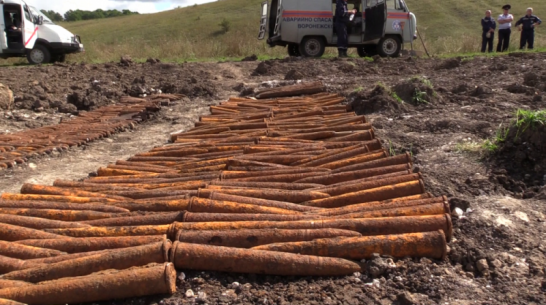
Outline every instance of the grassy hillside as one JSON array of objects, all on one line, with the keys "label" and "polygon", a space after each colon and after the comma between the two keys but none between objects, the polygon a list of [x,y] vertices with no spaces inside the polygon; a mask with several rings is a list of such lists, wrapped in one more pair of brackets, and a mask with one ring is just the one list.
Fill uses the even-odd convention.
[{"label": "grassy hillside", "polygon": [[[78,22],[65,23],[61,24],[74,33],[81,35],[87,52],[72,58],[90,61],[118,60],[121,54],[128,54],[136,58],[144,59],[148,57],[154,57],[172,61],[177,61],[209,58],[240,57],[256,54],[260,56],[285,56],[285,49],[280,47],[270,48],[262,41],[256,40],[259,24],[260,4],[262,0],[224,0],[197,6],[192,6],[155,14],[130,16]],[[417,16],[419,29],[430,51],[435,54],[477,52],[481,37],[480,21],[486,9],[492,9],[495,16],[501,13],[501,6],[505,4],[505,0],[486,1],[482,0],[407,0],[409,7]],[[514,4],[512,12],[516,18],[524,15],[527,6],[533,6],[537,15],[546,21],[546,0],[529,0],[524,4],[520,3]],[[546,23],[538,30],[537,47],[546,47]],[[228,32],[224,33],[219,23],[226,19],[231,27]],[[514,48],[519,42],[519,31],[512,35]],[[419,41],[414,47],[422,48]]]}]

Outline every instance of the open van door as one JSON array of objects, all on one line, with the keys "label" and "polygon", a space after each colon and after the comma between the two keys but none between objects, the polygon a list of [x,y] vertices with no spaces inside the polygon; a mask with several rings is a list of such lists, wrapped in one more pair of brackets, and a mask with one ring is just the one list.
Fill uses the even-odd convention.
[{"label": "open van door", "polygon": [[366,0],[365,17],[365,22],[364,41],[370,41],[379,39],[383,37],[385,33],[387,17],[387,6],[385,0]]},{"label": "open van door", "polygon": [[33,49],[36,41],[37,41],[38,31],[38,26],[35,22],[34,17],[31,13],[27,5],[23,5],[22,8],[22,15],[21,13],[22,19],[23,27],[22,25],[23,38],[24,44],[26,49]]},{"label": "open van door", "polygon": [[263,40],[265,37],[265,36],[267,29],[268,6],[268,1],[267,0],[262,3],[262,13],[260,23],[260,28],[258,38],[259,40]]}]

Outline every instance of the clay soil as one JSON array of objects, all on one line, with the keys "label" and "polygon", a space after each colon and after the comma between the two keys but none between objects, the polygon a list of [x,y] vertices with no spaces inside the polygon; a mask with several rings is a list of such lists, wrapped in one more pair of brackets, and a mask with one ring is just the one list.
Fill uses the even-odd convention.
[{"label": "clay soil", "polygon": [[179,271],[178,292],[172,296],[157,296],[99,303],[94,304],[435,304],[546,304],[546,223],[546,168],[544,148],[545,128],[536,130],[501,148],[498,153],[485,154],[480,147],[484,140],[493,138],[500,126],[509,126],[517,109],[546,109],[546,54],[537,53],[493,58],[455,59],[448,60],[404,58],[387,60],[335,59],[316,60],[293,58],[263,62],[189,63],[178,65],[152,61],[136,65],[129,61],[97,65],[75,64],[35,67],[4,68],[0,72],[0,82],[11,87],[16,98],[15,108],[0,115],[0,132],[12,132],[58,122],[60,118],[115,102],[118,97],[127,94],[135,96],[156,92],[183,93],[187,98],[163,109],[153,118],[133,130],[59,154],[36,160],[29,165],[0,173],[0,191],[17,191],[24,182],[49,184],[56,178],[82,179],[100,166],[165,143],[169,133],[190,128],[200,115],[206,114],[209,106],[232,96],[251,96],[258,88],[290,84],[296,80],[325,82],[329,91],[342,94],[358,113],[366,114],[387,149],[396,154],[411,152],[414,158],[416,171],[423,173],[429,193],[448,196],[451,206],[460,213],[453,216],[454,235],[446,261],[408,258],[391,262],[388,257],[378,257],[367,262],[370,271],[339,278],[309,278],[230,274],[185,270]]}]

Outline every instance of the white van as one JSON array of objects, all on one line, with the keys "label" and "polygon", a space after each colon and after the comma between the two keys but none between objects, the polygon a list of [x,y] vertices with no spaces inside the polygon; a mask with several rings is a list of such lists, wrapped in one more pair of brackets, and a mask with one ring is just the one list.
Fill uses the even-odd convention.
[{"label": "white van", "polygon": [[80,37],[71,33],[67,30],[60,26],[55,24],[48,18],[35,8],[27,5],[23,0],[0,0],[0,26],[3,30],[3,35],[0,35],[0,58],[6,59],[12,57],[26,57],[31,64],[51,63],[56,61],[63,62],[67,54],[85,51],[84,50]]},{"label": "white van", "polygon": [[[337,38],[334,25],[336,0],[271,0],[271,6],[267,0],[262,3],[262,15],[258,39],[264,39],[267,32],[268,36],[267,42],[271,47],[278,46],[287,46],[289,56],[321,57],[327,46],[336,46]],[[378,55],[385,57],[395,57],[399,56],[404,43],[411,43],[416,37],[416,16],[408,10],[404,0],[347,0],[348,10],[357,9],[358,13],[352,16],[352,21],[348,26],[348,32],[349,48],[355,47],[360,57]]]}]

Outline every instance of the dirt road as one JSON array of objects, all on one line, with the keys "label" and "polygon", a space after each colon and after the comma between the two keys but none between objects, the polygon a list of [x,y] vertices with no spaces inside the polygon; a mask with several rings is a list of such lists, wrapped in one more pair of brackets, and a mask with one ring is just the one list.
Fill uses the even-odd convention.
[{"label": "dirt road", "polygon": [[186,94],[188,98],[162,110],[155,119],[139,125],[134,131],[120,134],[45,160],[32,160],[33,165],[0,172],[0,191],[17,191],[23,182],[50,183],[56,178],[80,179],[101,166],[165,142],[169,133],[190,127],[199,115],[207,113],[209,105],[217,103],[231,95],[251,95],[257,88],[298,80],[322,80],[332,92],[344,94],[357,112],[366,114],[376,129],[376,134],[394,154],[411,152],[430,192],[436,195],[448,194],[452,208],[461,208],[462,217],[454,217],[455,238],[449,245],[451,250],[446,261],[405,259],[391,262],[389,258],[377,257],[369,273],[340,278],[293,278],[189,271],[179,275],[178,292],[174,296],[118,301],[114,304],[189,304],[194,303],[227,304],[546,304],[545,280],[546,264],[545,220],[546,208],[546,154],[539,149],[545,133],[537,134],[536,143],[515,143],[517,150],[501,150],[507,154],[479,155],[483,141],[494,137],[499,127],[508,125],[517,109],[546,109],[546,53],[492,58],[433,60],[403,58],[390,60],[332,59],[316,60],[292,58],[262,62],[168,64],[164,63],[114,63],[98,65],[65,65],[3,69],[0,73],[0,82],[11,87],[16,97],[16,111],[4,112],[0,119],[0,131],[14,131],[58,122],[59,117],[111,103],[124,94],[139,95],[157,92]]}]

